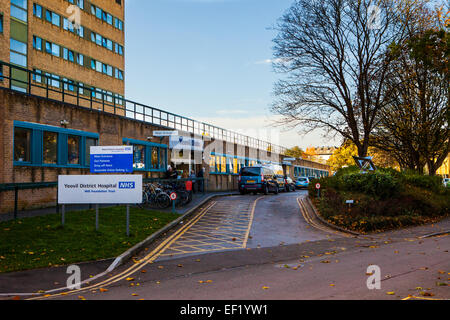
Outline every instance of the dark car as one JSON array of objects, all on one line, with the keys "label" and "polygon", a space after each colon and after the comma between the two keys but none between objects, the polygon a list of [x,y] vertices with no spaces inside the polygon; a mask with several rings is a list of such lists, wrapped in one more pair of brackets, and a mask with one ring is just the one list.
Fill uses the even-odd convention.
[{"label": "dark car", "polygon": [[256,166],[252,167],[245,167],[241,169],[239,177],[239,191],[241,194],[252,193],[256,194],[260,192],[266,194],[270,192],[277,194],[279,193],[279,187],[275,177],[275,173],[269,168],[261,166]]},{"label": "dark car", "polygon": [[289,192],[290,189],[284,176],[280,175],[276,175],[276,179],[278,184],[279,190],[285,192]]}]

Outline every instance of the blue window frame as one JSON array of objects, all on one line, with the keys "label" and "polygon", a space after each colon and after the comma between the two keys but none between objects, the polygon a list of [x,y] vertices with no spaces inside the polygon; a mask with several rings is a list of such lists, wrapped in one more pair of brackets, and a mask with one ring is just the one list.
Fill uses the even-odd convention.
[{"label": "blue window frame", "polygon": [[160,144],[132,139],[124,138],[122,142],[126,145],[132,145],[134,148],[134,171],[157,172],[165,172],[167,167],[168,145]]},{"label": "blue window frame", "polygon": [[50,167],[65,168],[72,168],[89,169],[89,158],[90,146],[98,144],[99,134],[93,133],[38,124],[17,121],[14,121],[13,162],[14,166]]}]

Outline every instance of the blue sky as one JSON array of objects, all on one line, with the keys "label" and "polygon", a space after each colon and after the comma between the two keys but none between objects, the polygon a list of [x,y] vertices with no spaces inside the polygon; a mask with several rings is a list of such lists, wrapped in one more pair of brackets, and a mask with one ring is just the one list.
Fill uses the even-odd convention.
[{"label": "blue sky", "polygon": [[[276,34],[271,28],[290,6],[293,0],[126,0],[126,95],[128,99],[136,101],[232,130],[263,138],[267,127],[274,118],[269,109],[272,99],[273,85],[278,76],[273,72],[270,60],[272,56],[272,40]],[[302,138],[294,132],[282,133],[279,140],[274,142],[289,147],[295,145],[306,146],[323,144],[316,134]]]}]

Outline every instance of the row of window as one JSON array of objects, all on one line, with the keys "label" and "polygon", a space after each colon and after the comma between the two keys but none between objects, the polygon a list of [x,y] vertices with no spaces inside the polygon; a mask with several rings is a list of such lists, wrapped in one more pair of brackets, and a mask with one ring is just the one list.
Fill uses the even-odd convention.
[{"label": "row of window", "polygon": [[92,4],[91,5],[91,14],[95,16],[99,19],[116,28],[122,31],[123,31],[124,27],[123,21],[117,18],[112,16],[111,14],[96,6]]},{"label": "row of window", "polygon": [[238,175],[240,171],[243,167],[254,166],[264,164],[270,164],[270,161],[265,161],[234,156],[226,155],[219,155],[212,152],[209,165],[211,174],[231,174]]},{"label": "row of window", "polygon": [[167,160],[168,150],[166,145],[164,145],[136,140],[130,139],[123,139],[124,144],[133,146],[133,169],[140,171],[153,171],[164,172],[167,167]]},{"label": "row of window", "polygon": [[[107,12],[96,6],[92,4],[90,4],[91,10],[91,14],[95,16],[99,19],[120,30],[123,31],[123,21],[113,16]],[[80,9],[84,10],[85,9],[84,0],[65,0],[72,4],[77,5]],[[121,5],[121,1],[117,0],[115,2]]]},{"label": "row of window", "polygon": [[[66,60],[77,64],[85,67],[85,59],[84,55],[75,52],[71,50],[54,43],[44,40],[41,38],[33,35],[33,48],[39,51],[44,51],[45,46],[45,52],[52,55],[57,57],[61,57]],[[90,61],[90,68],[96,71],[123,81],[124,79],[123,71],[119,69],[113,67],[109,65],[93,59],[89,57]]]},{"label": "row of window", "polygon": [[[85,29],[82,25],[75,27],[73,23],[66,18],[59,15],[45,8],[38,4],[34,3],[33,8],[33,14],[38,18],[43,19],[44,13],[45,10],[45,20],[50,23],[58,27],[61,27],[61,19],[63,20],[63,29],[78,35],[78,36],[85,39]],[[98,45],[103,47],[107,49],[120,55],[124,55],[124,50],[123,46],[108,39],[97,33],[90,31],[90,40]]]},{"label": "row of window", "polygon": [[[14,144],[13,157],[14,165],[19,166],[35,166],[89,168],[90,164],[90,147],[99,145],[99,134],[42,125],[16,121],[14,123]],[[166,145],[164,145],[129,139],[123,139],[125,145],[133,145],[134,155],[134,169],[137,171],[154,171],[163,172],[167,166],[167,158],[168,150]]]},{"label": "row of window", "polygon": [[314,177],[318,178],[323,177],[327,177],[329,176],[329,172],[327,171],[316,169],[304,167],[300,167],[296,166],[294,169],[294,173],[295,177]]},{"label": "row of window", "polygon": [[35,69],[34,68],[33,81],[43,84],[48,84],[56,88],[61,88],[62,83],[65,91],[69,91],[76,92],[78,87],[79,94],[87,96],[92,95],[92,97],[101,100],[112,103],[114,98],[116,105],[123,105],[124,103],[122,95],[116,94],[109,91],[89,86],[83,83],[77,82],[73,80],[61,77],[57,75],[41,71],[43,70]]},{"label": "row of window", "polygon": [[15,165],[44,166],[73,167],[88,168],[90,165],[90,147],[98,145],[98,134],[41,125],[15,121],[14,126],[14,144],[13,159]]},{"label": "row of window", "polygon": [[0,13],[0,33],[3,33],[3,14]]}]

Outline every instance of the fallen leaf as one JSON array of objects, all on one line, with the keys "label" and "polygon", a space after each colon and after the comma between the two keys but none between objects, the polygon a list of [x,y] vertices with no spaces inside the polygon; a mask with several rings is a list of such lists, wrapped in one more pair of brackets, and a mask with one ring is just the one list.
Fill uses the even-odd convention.
[{"label": "fallen leaf", "polygon": [[132,296],[138,296],[138,294],[134,293],[133,292]]},{"label": "fallen leaf", "polygon": [[126,281],[134,281],[134,278],[130,277],[126,278]]},{"label": "fallen leaf", "polygon": [[109,289],[100,288],[99,291],[102,292],[107,292],[108,290]]},{"label": "fallen leaf", "polygon": [[434,294],[430,292],[421,292],[419,293],[423,296],[429,297],[434,296]]},{"label": "fallen leaf", "polygon": [[264,286],[262,288],[263,290],[267,290],[271,288],[270,287]]},{"label": "fallen leaf", "polygon": [[395,295],[395,292],[386,292],[387,295]]}]

